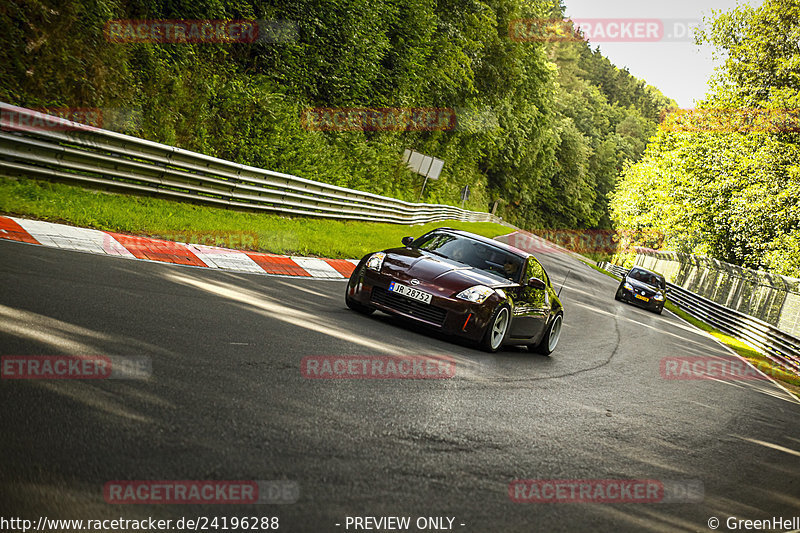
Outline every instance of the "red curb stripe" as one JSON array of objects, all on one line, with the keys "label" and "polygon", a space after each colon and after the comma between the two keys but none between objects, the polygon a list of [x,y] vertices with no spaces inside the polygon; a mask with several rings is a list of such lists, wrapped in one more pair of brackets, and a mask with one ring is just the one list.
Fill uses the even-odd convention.
[{"label": "red curb stripe", "polygon": [[184,245],[168,241],[138,237],[115,233],[107,232],[109,234],[136,257],[142,259],[186,265],[206,267],[208,266],[201,260]]},{"label": "red curb stripe", "polygon": [[265,272],[272,274],[278,274],[294,276],[300,276],[311,277],[311,274],[298,265],[289,257],[275,256],[267,254],[251,253],[245,254],[259,265]]},{"label": "red curb stripe", "polygon": [[[115,240],[136,258],[185,265],[204,267],[210,266],[205,263],[185,245],[173,242],[110,232],[102,232]],[[290,257],[267,254],[225,250],[225,253],[231,252],[242,253],[248,256],[262,269],[269,274],[305,277],[314,277],[310,273],[293,261]],[[40,245],[42,244],[14,220],[8,217],[0,216],[0,239],[17,241]],[[355,265],[350,261],[339,259],[322,259],[330,266],[347,279],[355,269]]]},{"label": "red curb stripe", "polygon": [[324,261],[345,277],[349,278],[352,273],[355,269],[356,265],[348,261],[339,259],[324,259]]},{"label": "red curb stripe", "polygon": [[15,221],[9,218],[0,216],[0,238],[34,244],[41,244]]}]

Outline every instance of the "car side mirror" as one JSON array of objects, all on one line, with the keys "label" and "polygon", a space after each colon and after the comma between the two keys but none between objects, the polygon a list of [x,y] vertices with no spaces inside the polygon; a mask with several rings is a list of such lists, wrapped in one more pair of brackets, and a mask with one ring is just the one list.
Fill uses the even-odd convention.
[{"label": "car side mirror", "polygon": [[402,244],[405,246],[409,246],[414,240],[414,238],[410,236],[407,236],[402,238]]},{"label": "car side mirror", "polygon": [[532,288],[540,290],[544,290],[546,287],[546,285],[544,281],[540,279],[535,277],[531,277],[528,281],[527,285]]}]

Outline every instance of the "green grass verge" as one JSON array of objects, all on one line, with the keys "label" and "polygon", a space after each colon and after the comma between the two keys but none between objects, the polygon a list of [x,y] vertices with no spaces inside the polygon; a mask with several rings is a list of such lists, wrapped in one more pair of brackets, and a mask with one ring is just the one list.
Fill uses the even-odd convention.
[{"label": "green grass verge", "polygon": [[[665,304],[665,308],[696,327],[708,333],[749,361],[757,368],[769,376],[774,378],[800,399],[800,377],[786,371],[779,365],[738,339],[718,330],[705,322],[690,315],[668,300]],[[587,262],[588,266],[620,282],[621,278]]]},{"label": "green grass verge", "polygon": [[595,270],[616,280],[617,281],[621,281],[620,277],[599,267],[595,264],[586,261],[582,261],[584,264]]},{"label": "green grass verge", "polygon": [[306,218],[288,218],[274,215],[205,206],[150,197],[142,197],[87,190],[77,186],[30,179],[0,178],[0,213],[9,214],[103,230],[189,242],[193,242],[281,254],[339,258],[359,258],[372,251],[400,245],[401,237],[408,235],[416,237],[436,227],[450,226],[490,237],[508,233],[513,230],[499,224],[450,221],[411,226],[393,224]]}]

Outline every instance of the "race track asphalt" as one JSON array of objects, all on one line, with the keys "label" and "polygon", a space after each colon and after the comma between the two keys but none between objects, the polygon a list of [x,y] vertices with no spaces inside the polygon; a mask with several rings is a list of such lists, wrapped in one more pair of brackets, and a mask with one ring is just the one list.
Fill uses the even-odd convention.
[{"label": "race track asphalt", "polygon": [[[549,358],[515,347],[490,355],[465,344],[417,329],[385,315],[362,316],[347,309],[342,299],[346,282],[240,274],[122,259],[0,241],[0,355],[104,355],[148,357],[153,374],[144,380],[0,380],[0,517],[83,519],[278,516],[281,531],[345,532],[347,516],[391,516],[454,517],[453,530],[466,532],[561,531],[709,531],[708,519],[734,517],[750,519],[800,516],[800,404],[771,382],[758,380],[665,380],[659,364],[665,356],[727,356],[718,343],[667,312],[660,316],[613,300],[615,281],[560,253],[539,255],[556,286],[572,268],[562,294],[566,317],[560,346]],[[111,505],[104,500],[103,485],[113,480],[288,480],[300,486],[299,501],[283,505]],[[516,480],[651,480],[704,489],[684,503],[516,503],[509,498],[509,483]],[[452,380],[321,380],[304,378],[299,369],[303,356],[406,355],[449,356],[457,362]]]}]

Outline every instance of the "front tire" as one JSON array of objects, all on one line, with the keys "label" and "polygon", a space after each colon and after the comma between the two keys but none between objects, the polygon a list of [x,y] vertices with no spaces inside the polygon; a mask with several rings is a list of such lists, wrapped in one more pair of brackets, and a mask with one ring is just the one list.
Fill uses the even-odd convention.
[{"label": "front tire", "polygon": [[481,343],[481,347],[485,350],[492,353],[497,352],[502,346],[510,325],[511,319],[511,314],[508,306],[502,305],[494,314],[488,325]]},{"label": "front tire", "polygon": [[563,318],[563,314],[559,312],[548,326],[547,331],[539,343],[534,348],[535,351],[543,355],[550,355],[556,348],[560,339]]},{"label": "front tire", "polygon": [[349,296],[345,296],[345,302],[348,308],[355,311],[365,315],[371,314],[376,310],[351,299]]}]

